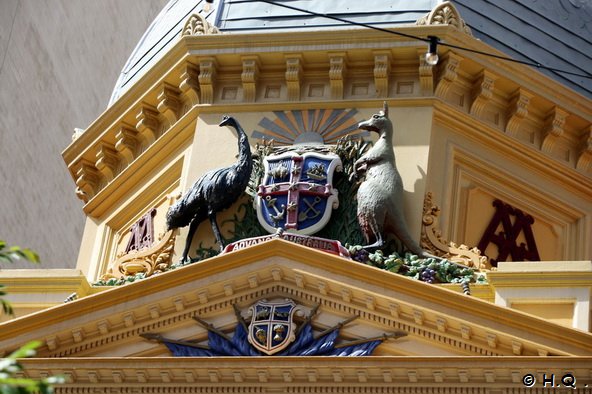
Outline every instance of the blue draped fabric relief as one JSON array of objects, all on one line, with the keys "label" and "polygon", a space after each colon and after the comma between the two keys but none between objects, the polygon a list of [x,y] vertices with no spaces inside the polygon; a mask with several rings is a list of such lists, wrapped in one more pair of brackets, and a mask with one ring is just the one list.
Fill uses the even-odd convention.
[{"label": "blue draped fabric relief", "polygon": [[172,354],[176,357],[207,357],[218,356],[218,355],[209,350],[197,348],[170,342],[166,341],[162,341],[167,347]]},{"label": "blue draped fabric relief", "polygon": [[[340,332],[338,328],[314,340],[312,328],[308,322],[302,329],[297,338],[288,348],[276,355],[279,356],[369,356],[383,340],[376,340],[353,345],[334,348]],[[249,344],[246,331],[240,322],[236,328],[234,336],[230,341],[215,333],[208,331],[208,343],[210,350],[202,349],[163,340],[163,342],[175,357],[202,357],[225,356],[263,356]]]}]

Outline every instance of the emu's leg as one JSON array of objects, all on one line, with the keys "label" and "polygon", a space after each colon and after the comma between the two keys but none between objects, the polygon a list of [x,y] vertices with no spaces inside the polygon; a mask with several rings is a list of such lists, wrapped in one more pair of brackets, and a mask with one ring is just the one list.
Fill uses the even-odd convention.
[{"label": "emu's leg", "polygon": [[195,233],[199,224],[199,220],[193,219],[190,224],[187,237],[186,240],[185,248],[184,249],[182,258],[182,262],[187,262],[189,258],[188,255],[192,240]]},{"label": "emu's leg", "polygon": [[208,214],[214,234],[218,244],[219,244],[221,253],[223,251],[225,246],[222,240],[221,234],[217,223],[216,217],[216,213],[209,210]]}]

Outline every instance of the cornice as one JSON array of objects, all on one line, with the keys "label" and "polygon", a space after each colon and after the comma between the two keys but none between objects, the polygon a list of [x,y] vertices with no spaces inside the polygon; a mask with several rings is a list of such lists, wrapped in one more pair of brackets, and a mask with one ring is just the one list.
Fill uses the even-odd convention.
[{"label": "cornice", "polygon": [[592,178],[576,171],[567,164],[554,160],[543,160],[544,155],[536,148],[511,138],[500,130],[486,123],[479,122],[476,128],[477,120],[469,114],[442,100],[434,101],[434,120],[441,124],[449,126],[449,128],[471,140],[491,147],[505,156],[519,158],[522,165],[527,165],[539,173],[545,173],[549,178],[561,179],[562,185],[584,198],[588,198],[592,185]]},{"label": "cornice", "polygon": [[518,274],[514,272],[507,272],[493,271],[488,273],[488,279],[492,286],[496,288],[517,287],[534,287],[538,288],[561,287],[573,288],[577,287],[590,288],[592,285],[592,272],[522,272]]},{"label": "cornice", "polygon": [[[569,88],[540,72],[535,67],[524,65],[519,63],[506,61],[493,57],[481,55],[467,51],[458,52],[467,60],[472,60],[491,72],[491,75],[507,79],[538,96],[555,103],[560,107],[569,109],[570,113],[592,122],[592,100]],[[502,57],[508,57],[508,55],[477,39],[469,39],[465,36],[448,34],[445,39],[452,44]]]},{"label": "cornice", "polygon": [[[0,330],[0,347],[6,351],[26,341],[46,338],[46,344],[39,352],[64,357],[86,352],[99,345],[137,339],[140,333],[190,320],[195,313],[213,313],[232,309],[231,303],[244,303],[267,294],[290,294],[311,304],[322,301],[326,308],[351,314],[357,314],[373,324],[407,330],[426,340],[447,343],[462,354],[524,354],[585,355],[591,353],[592,335],[556,325],[541,319],[445,289],[280,240],[272,241],[213,258],[128,285],[106,291],[3,324]],[[231,270],[234,278],[227,276]]]},{"label": "cornice", "polygon": [[424,393],[456,393],[460,392],[481,393],[485,390],[517,390],[512,392],[524,392],[526,385],[522,382],[525,375],[532,374],[535,379],[534,388],[543,388],[543,378],[555,377],[554,387],[561,387],[561,378],[569,372],[576,378],[575,387],[583,388],[592,380],[591,357],[365,357],[363,361],[355,357],[228,357],[216,359],[214,364],[210,358],[80,358],[47,359],[37,358],[20,360],[29,378],[40,378],[58,373],[66,377],[66,384],[58,386],[58,392],[65,393],[89,392],[84,390],[116,390],[123,393],[133,392],[154,393],[217,392],[264,393],[282,389],[286,392],[299,393],[319,392],[324,393],[406,393],[422,388]]},{"label": "cornice", "polygon": [[15,270],[6,270],[0,271],[0,282],[8,289],[11,294],[20,293],[36,293],[59,292],[77,292],[80,297],[85,296],[91,292],[91,287],[87,279],[80,270],[60,269],[51,270],[33,269],[17,269]]},{"label": "cornice", "polygon": [[[553,155],[553,148],[566,143],[577,157],[568,161],[586,178],[589,152],[584,136],[592,119],[592,102],[539,73],[534,79],[530,68],[461,51],[457,53],[442,47],[442,63],[437,67],[427,66],[420,61],[426,43],[364,29],[351,29],[322,32],[247,34],[222,34],[185,36],[92,124],[62,154],[76,183],[78,196],[88,203],[106,189],[116,190],[124,174],[135,162],[137,168],[155,145],[162,147],[179,124],[196,118],[200,112],[212,112],[274,109],[346,106],[361,107],[384,96],[400,105],[428,103],[433,90],[440,99],[450,102],[458,89],[478,90],[468,111],[478,117],[486,113],[487,105],[497,105],[491,97],[503,97],[501,106],[511,106],[512,97],[525,97],[543,107],[541,116],[536,110],[531,114],[523,108],[526,104],[518,99],[516,116],[510,116],[509,128],[527,120],[549,124],[549,113],[556,114],[553,126],[540,131],[547,136],[541,147],[543,155]],[[442,25],[400,27],[405,33],[419,36],[436,35],[445,41],[456,42],[476,49],[495,52],[492,48],[465,34],[460,38],[457,28]],[[346,65],[348,81],[354,81],[356,75],[373,79],[379,91],[378,95],[371,92],[356,99],[347,98],[343,101]],[[411,94],[386,94],[396,75],[405,75],[415,85],[418,80],[423,88],[413,87]],[[282,84],[289,94],[272,101],[259,98],[256,92],[271,81]],[[323,79],[327,94],[319,98],[302,100],[306,80],[317,80]],[[220,91],[230,81],[245,89],[244,99],[220,100]],[[84,210],[89,214],[93,209],[87,206]],[[514,91],[500,91],[500,86]],[[481,85],[475,82],[484,79]]]}]

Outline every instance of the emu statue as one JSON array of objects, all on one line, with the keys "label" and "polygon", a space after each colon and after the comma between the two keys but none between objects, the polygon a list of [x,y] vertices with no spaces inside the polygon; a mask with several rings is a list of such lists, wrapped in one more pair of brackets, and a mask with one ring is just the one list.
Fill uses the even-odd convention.
[{"label": "emu statue", "polygon": [[187,261],[190,247],[194,234],[201,222],[209,218],[216,240],[222,252],[224,246],[216,218],[217,213],[231,206],[241,195],[247,186],[252,170],[252,161],[250,148],[247,135],[235,119],[225,115],[219,125],[220,127],[228,125],[236,129],[238,136],[238,147],[239,153],[237,162],[229,167],[212,170],[201,176],[179,201],[169,208],[166,217],[167,226],[169,230],[190,225],[182,258],[183,262]]},{"label": "emu statue", "polygon": [[357,200],[358,204],[357,213],[358,221],[367,244],[364,248],[369,249],[378,249],[384,245],[383,230],[393,234],[404,244],[407,249],[421,257],[434,257],[419,247],[410,235],[405,222],[403,211],[403,187],[402,180],[395,163],[395,156],[392,143],[393,131],[392,123],[388,118],[388,106],[385,101],[383,110],[357,125],[361,129],[378,133],[379,138],[372,148],[355,162],[353,176],[357,178],[359,172],[365,172],[365,180],[361,183],[357,192]]}]

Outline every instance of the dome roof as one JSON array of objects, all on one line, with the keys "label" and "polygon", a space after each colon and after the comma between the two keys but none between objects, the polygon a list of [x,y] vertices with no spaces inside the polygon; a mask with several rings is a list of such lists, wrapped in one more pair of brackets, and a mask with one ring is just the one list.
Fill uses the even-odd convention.
[{"label": "dome roof", "polygon": [[[494,5],[488,1],[474,0],[454,0],[454,4],[476,37],[515,58],[577,73],[590,75],[592,67],[592,5],[586,0],[563,0],[559,2],[543,2],[531,0],[502,1],[503,5]],[[272,31],[290,31],[306,29],[339,29],[352,27],[341,22],[254,0],[215,0],[210,11],[204,12],[205,0],[170,0],[145,33],[127,61],[114,88],[109,105],[113,103],[180,39],[182,30],[190,14],[199,13],[222,32],[231,33],[260,33]],[[274,0],[279,3],[360,23],[383,27],[413,24],[443,1],[437,0],[367,0],[356,2],[336,0]],[[592,79],[546,70],[540,71],[588,97],[592,97]]]}]

